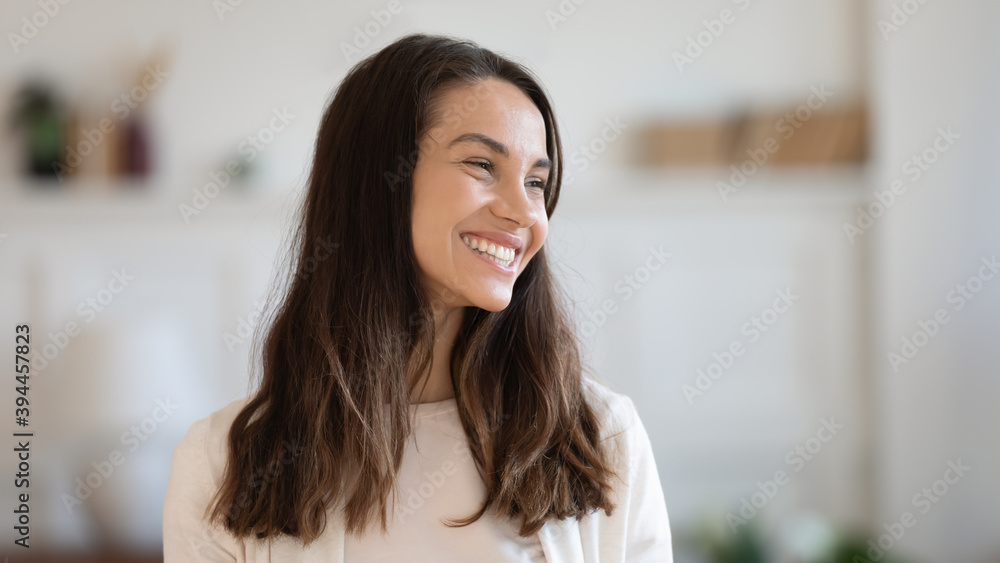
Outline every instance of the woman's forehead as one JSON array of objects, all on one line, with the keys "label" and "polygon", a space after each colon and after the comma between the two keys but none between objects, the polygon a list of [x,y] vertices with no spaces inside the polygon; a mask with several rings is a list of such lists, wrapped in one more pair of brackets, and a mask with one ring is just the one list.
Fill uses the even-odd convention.
[{"label": "woman's forehead", "polygon": [[492,85],[485,89],[472,85],[452,89],[442,95],[441,106],[442,110],[436,123],[428,130],[428,134],[436,141],[450,148],[459,145],[472,145],[486,137],[509,149],[507,157],[519,152],[532,156],[545,156],[546,134],[545,123],[541,113],[530,98],[514,85],[499,81]]}]

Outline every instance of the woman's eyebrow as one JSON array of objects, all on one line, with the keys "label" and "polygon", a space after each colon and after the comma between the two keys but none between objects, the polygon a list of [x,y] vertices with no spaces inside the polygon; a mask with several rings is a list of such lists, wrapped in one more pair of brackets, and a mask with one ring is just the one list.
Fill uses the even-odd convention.
[{"label": "woman's eyebrow", "polygon": [[[492,151],[501,155],[506,158],[509,158],[509,152],[506,146],[502,143],[486,135],[480,133],[470,132],[459,135],[448,144],[448,149],[457,144],[468,143],[477,143],[485,146]],[[547,158],[541,158],[535,162],[532,168],[543,168],[551,170],[552,166],[551,160]]]}]

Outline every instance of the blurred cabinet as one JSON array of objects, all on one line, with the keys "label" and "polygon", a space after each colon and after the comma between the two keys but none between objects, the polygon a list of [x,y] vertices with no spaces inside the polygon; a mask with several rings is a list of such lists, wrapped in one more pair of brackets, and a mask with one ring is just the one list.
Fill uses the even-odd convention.
[{"label": "blurred cabinet", "polygon": [[[195,420],[246,394],[249,341],[226,341],[224,334],[241,334],[240,322],[253,317],[254,305],[264,293],[282,235],[280,199],[219,199],[188,224],[181,219],[176,202],[146,194],[70,196],[51,193],[11,197],[0,204],[0,231],[7,235],[0,245],[2,291],[0,314],[10,332],[15,324],[30,323],[35,360],[30,381],[31,429],[35,431],[32,454],[32,538],[36,549],[82,550],[100,547],[136,552],[160,550],[162,505],[172,449]],[[13,498],[13,482],[0,483],[0,494]],[[0,352],[12,364],[13,349],[9,345]],[[10,527],[0,533],[6,543],[14,540]]]},{"label": "blurred cabinet", "polygon": [[[836,524],[858,521],[865,511],[866,455],[870,435],[862,354],[865,239],[848,240],[841,225],[852,220],[868,189],[864,169],[850,168],[766,173],[723,200],[715,186],[727,170],[703,169],[597,174],[577,191],[567,189],[551,224],[548,246],[573,299],[584,352],[600,379],[633,398],[653,444],[672,521],[679,538],[703,519],[729,533],[726,514],[738,515],[743,503],[782,470],[789,478],[753,517],[763,523],[793,522],[797,516],[816,511]],[[817,431],[827,438],[824,421],[844,427],[816,451]]]}]

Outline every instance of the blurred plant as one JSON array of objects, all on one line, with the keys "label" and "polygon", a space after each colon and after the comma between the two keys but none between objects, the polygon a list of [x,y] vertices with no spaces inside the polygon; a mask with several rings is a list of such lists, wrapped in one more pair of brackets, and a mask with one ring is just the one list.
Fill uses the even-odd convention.
[{"label": "blurred plant", "polygon": [[751,522],[740,527],[733,533],[727,528],[713,524],[714,520],[707,520],[702,523],[695,535],[695,541],[704,552],[708,559],[714,563],[763,563],[765,559],[765,543],[760,532],[755,523]]},{"label": "blurred plant", "polygon": [[856,532],[837,532],[827,520],[818,514],[805,513],[797,515],[783,527],[783,542],[791,553],[795,561],[807,563],[909,563],[888,552],[876,543],[878,540]]},{"label": "blurred plant", "polygon": [[[728,526],[721,525],[718,518],[704,518],[691,538],[700,553],[699,560],[715,563],[761,563],[774,560],[776,549],[786,554],[783,558],[800,563],[915,563],[911,560],[878,548],[867,535],[855,533],[837,533],[821,516],[806,514],[796,517],[782,525],[777,536],[766,538],[757,521],[750,521],[737,527],[735,531]],[[773,542],[781,542],[780,546]]]},{"label": "blurred plant", "polygon": [[233,162],[237,163],[235,171],[232,175],[234,179],[238,179],[244,181],[257,175],[257,169],[252,159],[248,158],[245,154],[240,153],[236,155],[232,155],[222,168],[225,168]]},{"label": "blurred plant", "polygon": [[868,553],[871,546],[868,543],[868,539],[860,536],[850,536],[852,537],[841,538],[833,548],[830,559],[825,560],[831,563],[876,563],[913,563],[912,560],[901,558],[891,554],[885,554],[876,559],[869,558]]},{"label": "blurred plant", "polygon": [[782,547],[790,553],[794,560],[804,563],[831,563],[830,557],[838,541],[837,534],[829,523],[820,515],[806,512],[795,516],[789,519],[780,527]]},{"label": "blurred plant", "polygon": [[11,128],[22,132],[26,140],[26,169],[29,174],[36,176],[55,176],[56,170],[53,165],[63,163],[63,154],[65,123],[65,114],[51,87],[45,83],[37,80],[27,82],[15,95],[9,118]]}]

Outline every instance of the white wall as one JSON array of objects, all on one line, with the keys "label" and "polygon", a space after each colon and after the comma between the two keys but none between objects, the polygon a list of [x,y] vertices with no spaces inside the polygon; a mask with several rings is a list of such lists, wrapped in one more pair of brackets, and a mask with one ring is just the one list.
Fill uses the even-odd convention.
[{"label": "white wall", "polygon": [[[999,145],[1000,115],[997,110],[1000,61],[997,36],[1000,31],[1000,10],[995,2],[970,0],[945,3],[928,2],[898,31],[885,40],[872,27],[874,64],[871,71],[879,126],[877,187],[884,190],[900,173],[903,162],[932,144],[938,128],[951,128],[962,137],[891,208],[876,227],[875,277],[876,291],[874,316],[877,326],[872,359],[880,389],[879,522],[897,522],[904,511],[914,512],[917,524],[900,542],[900,550],[929,560],[980,561],[995,559],[1000,548],[995,533],[1000,490],[995,478],[1000,468],[997,431],[1000,427],[998,362],[1000,353],[1000,277],[983,283],[980,293],[960,311],[947,298],[952,288],[978,273],[981,258],[1000,253],[996,156]],[[912,338],[919,320],[927,320],[940,307],[947,311],[951,320],[896,374],[886,356],[890,350],[900,351],[904,335]],[[948,460],[960,459],[973,469],[928,511],[913,505],[911,498],[943,476]],[[888,19],[893,2],[874,2],[871,17]]]}]

